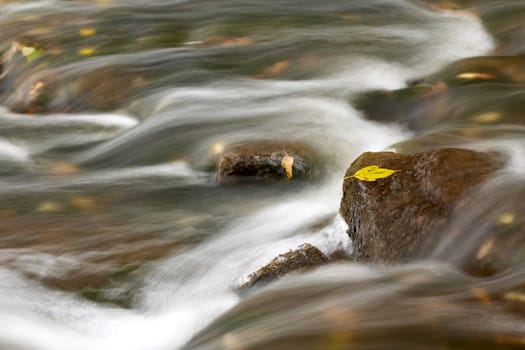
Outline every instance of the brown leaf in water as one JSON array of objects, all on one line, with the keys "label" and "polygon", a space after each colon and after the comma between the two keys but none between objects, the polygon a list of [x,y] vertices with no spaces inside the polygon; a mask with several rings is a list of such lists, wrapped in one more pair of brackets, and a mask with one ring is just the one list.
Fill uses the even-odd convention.
[{"label": "brown leaf in water", "polygon": [[234,38],[231,38],[223,41],[220,45],[223,46],[244,45],[247,45],[252,43],[252,40],[248,37],[238,37]]},{"label": "brown leaf in water", "polygon": [[491,302],[491,298],[486,289],[478,287],[474,287],[476,288],[472,288],[471,291],[472,295],[478,300],[484,304],[490,304]]},{"label": "brown leaf in water", "polygon": [[82,196],[76,196],[71,198],[70,202],[72,206],[80,210],[85,211],[94,211],[96,208],[96,204],[94,200],[88,197]]},{"label": "brown leaf in water", "polygon": [[274,77],[279,75],[290,66],[290,62],[285,60],[281,61],[279,61],[274,64],[265,71],[266,73],[265,75],[270,77]]},{"label": "brown leaf in water", "polygon": [[50,173],[54,175],[68,175],[77,174],[79,171],[79,167],[74,164],[69,163],[62,161],[56,161],[51,164],[51,169]]},{"label": "brown leaf in water", "polygon": [[483,244],[478,251],[476,258],[479,260],[481,260],[487,256],[493,248],[495,244],[495,242],[494,238],[491,238],[483,243]]}]

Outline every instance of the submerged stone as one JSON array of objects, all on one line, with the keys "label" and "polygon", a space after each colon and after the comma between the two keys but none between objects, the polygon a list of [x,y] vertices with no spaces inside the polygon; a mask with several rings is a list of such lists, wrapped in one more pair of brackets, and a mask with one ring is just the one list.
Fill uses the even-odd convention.
[{"label": "submerged stone", "polygon": [[249,280],[243,286],[243,288],[262,285],[273,281],[293,271],[304,271],[329,262],[329,258],[317,248],[309,244],[303,244],[295,250],[282,254],[275,258],[268,264],[255,272],[249,276]]},{"label": "submerged stone", "polygon": [[358,109],[362,110],[369,119],[385,122],[393,122],[400,123],[411,129],[424,130],[445,124],[466,125],[491,125],[514,124],[524,125],[523,111],[524,97],[514,92],[525,84],[525,58],[521,56],[507,57],[495,57],[477,57],[460,60],[448,66],[436,73],[405,88],[392,91],[372,91],[357,97],[353,102]]},{"label": "submerged stone", "polygon": [[525,184],[522,180],[518,180],[511,174],[503,174],[492,180],[472,197],[459,204],[447,230],[447,239],[441,242],[433,255],[437,260],[449,262],[471,275],[483,277],[490,276],[501,273],[509,273],[522,270],[525,258],[525,204],[522,199],[525,194]]},{"label": "submerged stone", "polygon": [[[419,257],[425,257],[439,236],[440,231],[446,227],[448,220],[460,198],[491,176],[504,165],[502,159],[494,153],[484,153],[461,149],[449,148],[407,155],[398,154],[390,152],[364,153],[354,161],[347,171],[347,178],[343,185],[343,195],[340,211],[349,227],[349,234],[353,241],[354,257],[357,261],[372,262],[400,262]],[[371,165],[396,170],[391,176],[372,182],[362,181],[351,176],[361,169]]]}]

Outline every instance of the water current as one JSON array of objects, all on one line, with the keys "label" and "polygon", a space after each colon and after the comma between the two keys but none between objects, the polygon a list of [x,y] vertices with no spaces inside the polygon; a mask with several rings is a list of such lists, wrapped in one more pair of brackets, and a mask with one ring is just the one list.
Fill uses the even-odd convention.
[{"label": "water current", "polygon": [[[443,240],[429,260],[398,266],[376,266],[342,262],[285,278],[249,293],[239,289],[250,274],[280,254],[308,242],[327,254],[352,248],[345,223],[338,213],[345,168],[362,152],[384,150],[417,134],[402,123],[370,121],[354,103],[356,97],[370,90],[396,90],[434,73],[457,60],[496,52],[498,43],[479,16],[470,10],[456,11],[407,0],[162,0],[145,2],[132,0],[0,1],[0,166],[0,349],[84,350],[135,349],[379,349],[480,348],[488,338],[501,348],[525,345],[525,324],[521,318],[483,297],[502,293],[525,282],[523,259],[504,274],[484,279],[465,274],[455,263],[467,254],[469,243],[490,232],[490,220],[522,206],[523,145],[518,126],[510,127],[515,135],[481,138],[453,137],[454,144],[467,143],[470,149],[500,149],[511,155],[511,168],[484,188],[479,207],[465,209],[451,224],[450,232],[472,232],[465,240]],[[319,176],[311,180],[221,186],[216,183],[215,164],[220,149],[235,142],[264,139],[306,143],[315,149],[323,164]],[[520,3],[484,1],[486,12],[520,8]]]}]

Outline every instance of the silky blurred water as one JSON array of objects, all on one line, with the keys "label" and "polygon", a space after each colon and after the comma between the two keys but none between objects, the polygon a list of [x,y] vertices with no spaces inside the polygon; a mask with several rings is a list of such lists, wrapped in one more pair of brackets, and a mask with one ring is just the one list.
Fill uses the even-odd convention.
[{"label": "silky blurred water", "polygon": [[[452,339],[475,343],[499,333],[508,334],[499,344],[514,346],[524,334],[523,324],[496,305],[479,307],[472,301],[471,289],[496,294],[523,283],[521,264],[507,274],[483,281],[466,275],[458,267],[469,253],[467,244],[442,241],[431,261],[402,267],[360,266],[346,262],[284,279],[252,294],[237,291],[250,274],[278,255],[307,242],[329,254],[341,249],[351,251],[346,225],[338,214],[343,174],[350,162],[363,151],[379,151],[414,135],[401,124],[369,121],[351,103],[357,94],[376,89],[396,90],[461,58],[487,54],[497,45],[479,18],[471,13],[438,10],[418,1],[387,0],[359,1],[224,0],[152,1],[77,1],[0,1],[0,50],[3,54],[0,81],[0,349],[174,349],[185,348],[228,349],[349,348],[348,329],[355,333],[355,348],[422,348],[424,334],[409,337],[411,328],[430,320],[450,328],[436,327],[429,339]],[[310,144],[324,161],[319,179],[286,183],[220,186],[215,183],[215,149],[241,140],[279,139]],[[500,202],[514,208],[519,202],[523,165],[523,141],[518,138],[459,139],[454,143],[477,149],[504,150],[514,162],[496,183],[488,184],[483,199],[498,193],[487,205],[460,216],[451,223],[451,232],[473,230],[472,240],[482,240],[492,219],[506,212]],[[331,340],[315,336],[332,333]]]}]

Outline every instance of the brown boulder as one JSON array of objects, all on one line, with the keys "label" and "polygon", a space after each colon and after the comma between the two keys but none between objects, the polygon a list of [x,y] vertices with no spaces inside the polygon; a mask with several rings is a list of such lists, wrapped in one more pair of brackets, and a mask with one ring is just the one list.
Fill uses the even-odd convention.
[{"label": "brown boulder", "polygon": [[354,250],[353,255],[356,260],[370,262],[399,262],[424,256],[428,254],[440,231],[444,229],[455,205],[462,196],[486,179],[503,166],[502,158],[493,153],[484,153],[467,150],[449,148],[407,155],[398,154],[389,152],[365,153],[355,160],[345,174],[351,176],[364,167],[373,165],[398,171],[388,177],[372,182],[362,181],[352,177],[345,180],[343,186],[343,195],[340,211],[349,226],[349,234],[353,241]]},{"label": "brown boulder", "polygon": [[303,244],[295,250],[282,254],[275,258],[268,264],[250,275],[248,278],[248,282],[243,285],[243,287],[251,287],[257,285],[262,285],[278,279],[288,273],[295,271],[304,271],[329,262],[329,258],[318,249],[310,244]]},{"label": "brown boulder", "polygon": [[219,183],[229,183],[244,179],[256,180],[277,179],[287,179],[304,178],[310,176],[312,171],[313,151],[307,146],[303,144],[289,142],[285,141],[265,140],[261,141],[243,142],[229,146],[221,156],[218,165],[217,179]]}]

